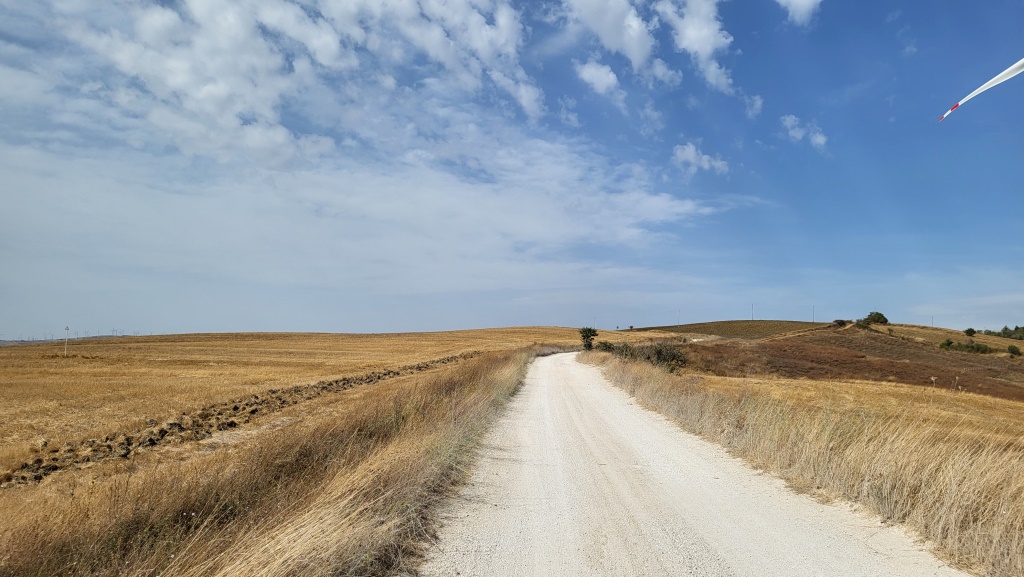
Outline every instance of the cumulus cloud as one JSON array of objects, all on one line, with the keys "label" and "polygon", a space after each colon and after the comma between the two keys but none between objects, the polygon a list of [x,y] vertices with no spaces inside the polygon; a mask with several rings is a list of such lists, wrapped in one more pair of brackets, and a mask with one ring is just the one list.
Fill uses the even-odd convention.
[{"label": "cumulus cloud", "polygon": [[712,171],[719,174],[727,174],[729,170],[728,163],[719,157],[713,157],[702,152],[695,143],[691,142],[682,145],[677,145],[673,151],[673,161],[689,176],[693,176],[699,171]]},{"label": "cumulus cloud", "polygon": [[688,53],[708,85],[724,93],[732,94],[734,90],[730,72],[717,61],[718,55],[726,51],[733,40],[732,36],[724,30],[718,16],[717,7],[719,0],[661,0],[655,5],[655,9],[673,29],[673,38],[677,51]]},{"label": "cumulus cloud", "polygon": [[627,0],[565,0],[568,9],[574,16],[595,34],[607,50],[622,54],[629,59],[634,71],[639,71],[644,68],[652,52],[655,42],[648,25],[638,14],[635,7]]},{"label": "cumulus cloud", "polygon": [[780,118],[780,123],[786,131],[787,137],[793,142],[801,142],[806,138],[809,143],[815,148],[819,150],[823,150],[827,143],[828,139],[816,123],[802,123],[800,119],[793,115],[785,115]]},{"label": "cumulus cloud", "polygon": [[650,78],[672,87],[678,86],[682,80],[682,74],[680,71],[670,68],[663,60],[656,58],[652,62],[648,72]]},{"label": "cumulus cloud", "polygon": [[[109,296],[110,306],[77,305],[107,314],[148,315],[155,298],[188,329],[335,330],[403,328],[379,315],[394,308],[373,300],[394,293],[416,314],[428,294],[464,295],[468,291],[538,291],[549,287],[636,281],[630,265],[605,267],[595,246],[638,247],[665,242],[667,225],[729,208],[665,192],[645,168],[591,150],[584,141],[523,127],[520,118],[544,115],[544,96],[519,64],[524,32],[519,15],[505,0],[344,1],[222,0],[217,3],[120,0],[117,10],[97,10],[87,2],[0,3],[0,27],[15,21],[33,32],[0,40],[0,173],[12,193],[0,215],[0,259],[18,286],[7,292],[23,302],[40,287],[62,286],[68,278]],[[282,305],[321,290],[345,325],[305,324]],[[595,61],[577,64],[579,76],[596,91],[621,104],[626,97],[612,68]],[[727,171],[727,164],[694,148],[678,153],[681,170]],[[228,319],[230,305],[239,319],[250,319],[253,310],[277,311],[283,324],[197,324],[195,318]],[[568,125],[580,125],[575,100],[558,100],[558,117]],[[677,72],[650,64],[650,55],[628,48],[667,84],[678,80]],[[24,307],[27,321],[55,300],[74,301],[65,295]],[[258,299],[233,305],[237,293],[269,295],[262,307]],[[189,284],[195,279],[211,279],[217,291]],[[661,120],[652,106],[642,117],[653,124]],[[362,325],[346,324],[359,313],[368,315]],[[38,236],[41,221],[57,233]],[[326,315],[319,309],[308,317],[321,324]]]},{"label": "cumulus cloud", "polygon": [[586,64],[574,63],[574,67],[579,78],[585,82],[596,92],[611,99],[619,108],[625,110],[625,92],[620,88],[617,76],[610,66],[589,60]]},{"label": "cumulus cloud", "polygon": [[[544,115],[543,94],[518,63],[524,32],[517,12],[505,1],[482,3],[459,0],[411,5],[371,0],[327,2],[308,10],[286,0],[228,0],[219,3],[189,2],[169,6],[136,0],[125,2],[121,21],[106,22],[92,10],[74,3],[58,4],[47,17],[63,25],[63,31],[119,74],[108,79],[103,99],[115,101],[135,118],[144,118],[171,136],[184,152],[225,158],[239,144],[248,143],[278,160],[297,153],[306,143],[282,119],[282,113],[316,92],[323,96],[340,80],[341,88],[331,101],[356,98],[366,90],[365,77],[385,78],[393,89],[400,83],[452,95],[448,98],[474,98],[488,83],[507,95],[530,120]],[[328,121],[322,111],[302,111],[312,117]],[[410,68],[418,60],[428,65]]]},{"label": "cumulus cloud", "polygon": [[795,24],[802,26],[807,26],[823,0],[776,0],[777,3],[787,11],[789,20]]}]

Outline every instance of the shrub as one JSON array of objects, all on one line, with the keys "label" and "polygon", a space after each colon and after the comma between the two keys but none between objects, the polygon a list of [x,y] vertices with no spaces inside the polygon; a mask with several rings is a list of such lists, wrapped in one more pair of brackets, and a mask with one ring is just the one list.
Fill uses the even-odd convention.
[{"label": "shrub", "polygon": [[608,352],[614,352],[615,346],[611,343],[607,341],[598,341],[596,344],[596,348],[601,351]]},{"label": "shrub", "polygon": [[1020,348],[1015,345],[1009,345],[1008,348],[1008,352],[1014,357],[1023,355],[1020,349]]},{"label": "shrub", "polygon": [[971,328],[969,328],[964,331],[963,331],[965,335],[969,337],[973,337],[976,333],[975,329]]},{"label": "shrub", "polygon": [[834,325],[841,328],[842,327],[846,326],[847,323],[848,322],[842,319],[838,319],[834,321],[833,322]]},{"label": "shrub", "polygon": [[666,341],[655,341],[646,344],[636,345],[625,343],[618,345],[609,344],[612,348],[611,353],[628,360],[641,360],[665,368],[670,372],[682,367],[688,362],[684,351],[678,346]]},{"label": "shrub", "polygon": [[593,349],[593,340],[598,334],[596,329],[589,327],[582,327],[579,331],[581,339],[584,349],[589,351]]},{"label": "shrub", "polygon": [[1000,331],[985,330],[982,332],[986,335],[997,336],[1019,340],[1024,340],[1024,327],[1016,326],[1012,329],[1005,325]]},{"label": "shrub", "polygon": [[941,349],[982,354],[986,354],[992,352],[992,348],[987,345],[982,343],[976,343],[968,338],[967,343],[954,343],[951,339],[947,339],[939,345]]},{"label": "shrub", "polygon": [[888,319],[882,313],[875,311],[871,311],[867,316],[862,319],[858,319],[858,324],[868,325],[875,324],[880,324],[884,325],[889,324]]}]

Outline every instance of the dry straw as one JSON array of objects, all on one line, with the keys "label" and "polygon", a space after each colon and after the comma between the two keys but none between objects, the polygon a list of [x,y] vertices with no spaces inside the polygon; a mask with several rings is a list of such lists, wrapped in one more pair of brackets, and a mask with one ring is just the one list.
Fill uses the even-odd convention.
[{"label": "dry straw", "polygon": [[886,520],[906,524],[954,562],[989,576],[1024,576],[1024,424],[1020,420],[1022,405],[1016,402],[929,388],[866,382],[822,382],[773,379],[747,379],[671,374],[648,364],[628,363],[601,353],[587,353],[589,361],[604,364],[607,376],[649,408],[671,417],[685,429],[720,444],[757,466],[781,476],[796,488],[827,498],[838,498],[862,504]]},{"label": "dry straw", "polygon": [[401,570],[428,533],[430,508],[460,477],[479,435],[520,384],[533,351],[491,352],[442,371],[362,387],[291,408],[275,425],[252,430],[214,450],[190,450],[186,455],[154,454],[146,461],[101,466],[76,474],[57,475],[40,485],[10,489],[0,493],[0,509],[6,515],[0,531],[0,576],[97,575],[211,576],[216,575],[375,575]]}]

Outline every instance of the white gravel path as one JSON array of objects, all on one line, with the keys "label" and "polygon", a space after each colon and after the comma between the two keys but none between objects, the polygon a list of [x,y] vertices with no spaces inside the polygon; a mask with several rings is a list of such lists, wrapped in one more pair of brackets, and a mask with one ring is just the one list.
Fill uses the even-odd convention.
[{"label": "white gravel path", "polygon": [[638,406],[628,395],[608,383],[597,368],[575,362],[574,353],[538,358],[506,415],[487,438],[475,471],[463,492],[443,511],[440,536],[421,571],[426,576],[613,576],[650,575],[766,577],[950,577],[967,575],[943,564],[897,528],[882,526],[877,520],[843,506],[825,505],[787,490],[781,481],[758,473],[718,447],[686,433],[662,417]]}]

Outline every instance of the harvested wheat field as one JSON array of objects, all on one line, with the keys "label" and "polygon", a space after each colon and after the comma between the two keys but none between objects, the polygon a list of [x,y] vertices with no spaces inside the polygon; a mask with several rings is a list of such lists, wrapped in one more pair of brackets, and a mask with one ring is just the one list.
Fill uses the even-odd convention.
[{"label": "harvested wheat field", "polygon": [[[520,383],[530,360],[538,354],[579,346],[578,330],[561,328],[514,328],[428,333],[367,335],[299,334],[215,334],[73,340],[64,358],[62,342],[0,347],[0,431],[2,435],[0,477],[0,575],[275,575],[381,574],[402,570],[427,533],[430,507],[459,478],[478,437]],[[603,333],[601,337],[618,343],[644,335]]]},{"label": "harvested wheat field", "polygon": [[[81,339],[71,342],[65,359],[63,342],[0,347],[0,437],[0,473],[23,462],[33,449],[58,450],[67,442],[77,442],[144,431],[178,417],[220,404],[232,407],[257,395],[265,398],[258,411],[267,412],[267,403],[287,404],[308,392],[287,390],[345,378],[370,377],[378,373],[418,371],[482,352],[517,348],[537,342],[574,345],[580,341],[575,329],[521,328],[405,334],[213,334]],[[248,405],[243,415],[236,410],[224,421],[246,419],[253,406]],[[283,398],[273,402],[266,393],[276,389]]]}]

